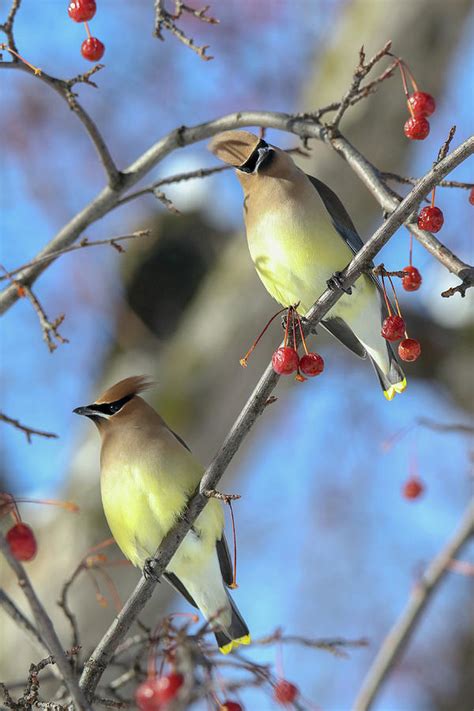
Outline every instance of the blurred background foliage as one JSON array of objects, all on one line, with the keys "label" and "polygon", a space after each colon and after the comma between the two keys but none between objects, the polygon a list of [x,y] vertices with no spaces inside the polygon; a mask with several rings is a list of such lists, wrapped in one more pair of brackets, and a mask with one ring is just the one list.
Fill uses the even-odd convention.
[{"label": "blurred background foliage", "polygon": [[[469,444],[464,435],[436,433],[417,424],[421,416],[448,423],[469,422],[472,399],[472,296],[442,300],[439,292],[456,281],[416,244],[414,260],[424,277],[421,291],[401,296],[411,335],[422,341],[423,355],[418,364],[407,366],[409,387],[405,394],[386,404],[368,364],[353,358],[321,332],[316,346],[326,359],[326,372],[313,383],[280,382],[277,400],[253,430],[225,476],[221,488],[244,494],[236,508],[239,542],[239,604],[256,638],[281,626],[288,632],[309,636],[369,637],[370,645],[342,661],[322,652],[291,648],[285,652],[285,672],[309,700],[328,711],[348,710],[375,651],[402,607],[422,568],[452,531],[471,492]],[[238,361],[276,307],[254,273],[242,232],[241,195],[235,176],[228,172],[164,189],[182,214],[171,214],[151,195],[126,204],[86,231],[89,239],[105,238],[147,227],[153,235],[130,245],[122,256],[108,247],[80,251],[56,261],[38,281],[37,291],[49,316],[66,313],[62,332],[71,342],[49,355],[30,304],[20,301],[2,319],[3,410],[30,425],[57,432],[61,439],[27,444],[22,434],[2,425],[2,488],[17,495],[71,497],[82,507],[79,516],[22,506],[23,517],[37,528],[41,551],[28,570],[66,640],[69,629],[55,603],[63,583],[87,549],[109,536],[101,509],[98,481],[98,437],[92,426],[73,417],[72,408],[90,402],[100,390],[126,375],[146,373],[158,383],[148,397],[204,464],[210,461],[259,377],[282,333],[276,323],[243,371]],[[421,88],[435,95],[438,103],[429,140],[415,146],[402,136],[406,110],[398,75],[347,114],[340,130],[381,170],[417,176],[429,168],[452,123],[457,125],[456,143],[466,138],[472,125],[473,12],[469,0],[416,0],[394,3],[387,0],[227,0],[210,7],[221,23],[213,28],[185,18],[183,27],[200,44],[210,44],[213,61],[205,63],[169,35],[162,44],[152,37],[153,3],[100,0],[91,29],[106,44],[105,67],[95,78],[100,88],[79,86],[80,98],[103,132],[119,167],[124,167],[167,131],[242,109],[308,111],[339,98],[348,86],[362,43],[369,55],[391,38],[394,52],[407,59]],[[49,88],[22,73],[3,71],[0,92],[2,264],[11,269],[31,258],[103,185],[102,169],[77,119]],[[472,589],[467,578],[452,573],[438,592],[407,651],[377,701],[379,711],[469,711],[473,697]],[[16,22],[16,40],[24,56],[55,76],[70,77],[89,68],[79,55],[83,29],[67,19],[65,1],[51,0],[39,4],[24,2]],[[298,159],[304,169],[328,182],[343,199],[364,239],[381,222],[380,208],[345,163],[324,146],[311,141],[309,159]],[[472,211],[465,192],[438,190],[437,199],[447,218],[439,238],[464,260],[472,262]],[[88,580],[79,581],[72,592],[85,650],[94,645],[114,616],[113,604],[101,609]],[[37,653],[2,614],[5,655],[1,678],[22,677]],[[202,144],[171,154],[145,181],[215,164]],[[187,605],[163,584],[143,617],[150,622]],[[402,229],[379,256],[390,268],[401,269],[408,261],[408,233]],[[426,484],[426,495],[416,503],[402,499],[401,488],[410,471],[418,472]],[[122,599],[130,593],[138,572],[122,567],[110,569]],[[272,709],[272,700],[250,691],[242,700],[257,711]],[[298,145],[294,136],[268,131],[268,140],[285,147]],[[273,661],[273,651],[257,648],[249,652],[256,661]],[[472,162],[461,166],[452,177],[472,181]],[[17,598],[14,583],[7,575],[4,582]]]}]

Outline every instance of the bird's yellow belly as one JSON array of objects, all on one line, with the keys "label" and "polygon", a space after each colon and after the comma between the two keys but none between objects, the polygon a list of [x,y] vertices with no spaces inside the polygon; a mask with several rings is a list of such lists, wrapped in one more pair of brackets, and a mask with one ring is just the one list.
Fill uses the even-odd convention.
[{"label": "bird's yellow belly", "polygon": [[[343,269],[350,261],[353,255],[350,249],[331,227],[319,230],[311,229],[304,217],[281,219],[266,216],[252,229],[252,233],[248,237],[249,248],[257,273],[269,293],[284,307],[300,302],[299,312],[305,314],[327,287],[327,281],[335,272]],[[349,301],[344,296],[340,301]]]},{"label": "bird's yellow belly", "polygon": [[[124,554],[135,566],[142,567],[146,559],[154,554],[162,539],[176,522],[195,486],[192,486],[189,491],[181,486],[173,487],[167,479],[165,488],[155,472],[147,472],[141,465],[140,469],[122,465],[115,471],[109,471],[101,480],[101,490],[103,507],[110,530],[116,542]],[[224,523],[222,508],[217,500],[211,500],[196,521],[193,527],[196,533],[190,533],[179,547],[168,568],[174,570],[184,564],[199,563],[201,543],[206,543],[206,549],[213,549],[216,540],[221,537]]]}]

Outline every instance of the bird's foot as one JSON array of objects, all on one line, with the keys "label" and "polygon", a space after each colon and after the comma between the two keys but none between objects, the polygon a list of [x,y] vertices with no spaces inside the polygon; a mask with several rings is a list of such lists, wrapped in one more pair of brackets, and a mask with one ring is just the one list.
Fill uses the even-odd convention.
[{"label": "bird's foot", "polygon": [[159,577],[155,573],[155,569],[156,559],[152,557],[146,559],[143,568],[143,574],[146,580],[152,579],[158,582],[160,581]]},{"label": "bird's foot", "polygon": [[343,280],[341,276],[343,272],[336,271],[326,282],[329,289],[333,291],[337,291],[342,290],[345,294],[352,295],[352,287],[344,288],[343,284]]},{"label": "bird's foot", "polygon": [[[286,310],[286,313],[282,315],[281,320],[281,322],[283,330],[286,330],[288,322],[288,319],[292,317],[293,313],[297,314],[297,310],[301,302],[299,301],[294,304],[289,306]],[[290,324],[291,326],[291,321]]]}]

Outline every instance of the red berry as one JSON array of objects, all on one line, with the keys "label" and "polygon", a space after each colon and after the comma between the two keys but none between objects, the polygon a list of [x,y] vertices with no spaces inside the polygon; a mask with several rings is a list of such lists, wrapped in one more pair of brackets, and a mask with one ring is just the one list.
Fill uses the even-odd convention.
[{"label": "red berry", "polygon": [[274,697],[277,702],[283,705],[294,702],[297,698],[299,694],[298,688],[293,684],[285,680],[281,680],[277,682],[274,688]]},{"label": "red berry", "polygon": [[408,499],[415,499],[419,497],[424,491],[425,487],[422,481],[418,477],[412,476],[403,484],[403,496]]},{"label": "red berry", "polygon": [[278,348],[273,354],[272,359],[272,364],[274,371],[280,375],[288,375],[297,370],[299,361],[298,353],[294,348],[286,346]]},{"label": "red berry", "polygon": [[471,188],[469,195],[469,200],[470,204],[474,205],[474,188]]},{"label": "red berry", "polygon": [[382,326],[381,335],[386,339],[390,341],[396,341],[404,337],[405,331],[405,323],[402,317],[395,315],[391,315],[384,320]]},{"label": "red berry", "polygon": [[33,530],[27,525],[23,523],[18,523],[9,529],[6,535],[6,539],[12,554],[17,560],[26,562],[32,560],[35,556],[37,552],[37,542]]},{"label": "red berry", "polygon": [[101,41],[94,37],[89,37],[82,43],[81,48],[81,53],[84,58],[90,61],[97,61],[101,59],[105,51],[105,47]]},{"label": "red berry", "polygon": [[412,140],[424,140],[428,136],[430,131],[430,127],[429,123],[426,118],[422,117],[410,117],[406,122],[404,126],[404,132],[407,137]]},{"label": "red berry", "polygon": [[310,377],[316,376],[323,372],[324,368],[324,360],[319,354],[315,353],[310,353],[303,355],[299,362],[299,367],[302,373]]},{"label": "red berry", "polygon": [[436,106],[436,102],[432,95],[425,92],[415,91],[408,99],[408,103],[413,113],[416,118],[427,117],[434,113]]},{"label": "red berry", "polygon": [[238,703],[234,701],[225,701],[220,708],[220,711],[243,711],[243,707]]},{"label": "red berry", "polygon": [[68,7],[68,13],[71,19],[78,23],[90,21],[96,13],[96,0],[71,0]]},{"label": "red berry", "polygon": [[171,674],[159,677],[149,677],[139,685],[135,693],[135,700],[140,711],[160,711],[167,702],[176,697],[177,693],[183,682],[183,678],[181,674],[171,673]]},{"label": "red berry", "polygon": [[401,359],[408,362],[415,361],[420,356],[421,352],[421,345],[416,339],[406,338],[400,342],[398,348],[398,352]]},{"label": "red berry", "polygon": [[410,292],[418,290],[420,287],[422,282],[422,278],[420,273],[416,267],[412,266],[406,266],[403,270],[404,273],[405,271],[405,275],[402,279],[402,285],[405,290]]},{"label": "red berry", "polygon": [[444,221],[442,210],[435,206],[425,206],[420,212],[418,216],[418,228],[435,233],[439,231],[443,225]]}]

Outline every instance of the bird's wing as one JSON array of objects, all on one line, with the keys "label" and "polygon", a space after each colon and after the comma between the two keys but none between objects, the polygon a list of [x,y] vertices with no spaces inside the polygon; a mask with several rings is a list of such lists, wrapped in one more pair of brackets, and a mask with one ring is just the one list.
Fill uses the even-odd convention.
[{"label": "bird's wing", "polygon": [[[341,201],[335,193],[324,183],[313,176],[306,175],[318,193],[323,203],[331,218],[334,227],[338,233],[343,239],[354,254],[357,254],[364,245],[350,217]],[[380,286],[378,281],[371,271],[375,265],[371,260],[367,273],[380,289]]]},{"label": "bird's wing", "polygon": [[177,576],[173,573],[169,572],[164,572],[163,576],[172,587],[177,591],[193,606],[197,608],[198,606],[190,594]]},{"label": "bird's wing", "polygon": [[216,548],[221,572],[223,579],[227,586],[230,586],[233,581],[233,571],[232,562],[227,542],[224,533],[221,539],[216,541]]},{"label": "bird's wing", "polygon": [[321,321],[321,325],[352,352],[361,358],[366,358],[367,354],[365,349],[361,342],[357,338],[348,324],[341,317],[331,317]]}]

